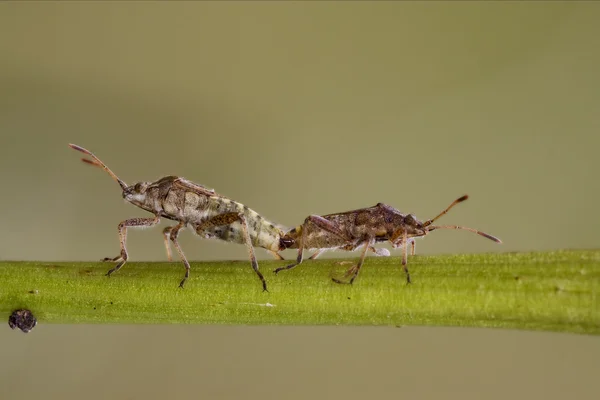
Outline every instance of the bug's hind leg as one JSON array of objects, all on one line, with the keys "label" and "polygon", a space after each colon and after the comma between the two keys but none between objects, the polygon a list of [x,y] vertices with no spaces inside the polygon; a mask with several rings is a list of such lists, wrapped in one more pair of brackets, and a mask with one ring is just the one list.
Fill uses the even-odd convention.
[{"label": "bug's hind leg", "polygon": [[115,267],[108,271],[106,275],[109,276],[114,272],[118,271],[127,261],[128,255],[126,248],[127,228],[130,227],[149,227],[157,224],[160,220],[159,216],[155,216],[154,218],[136,218],[128,219],[119,223],[118,228],[121,251],[119,256],[112,258],[105,258],[104,261],[120,261]]},{"label": "bug's hind leg", "polygon": [[352,284],[358,275],[366,257],[367,252],[372,248],[375,242],[374,238],[370,238],[365,244],[360,257],[359,261],[356,265],[352,267],[345,273],[344,278],[351,276],[350,281],[344,281],[336,278],[332,278],[333,281],[340,284]]},{"label": "bug's hind leg", "polygon": [[200,235],[205,234],[208,229],[219,226],[229,225],[235,222],[240,222],[242,229],[242,233],[244,240],[250,259],[252,267],[262,283],[263,291],[268,291],[266,281],[258,268],[258,263],[256,259],[252,242],[249,232],[247,221],[243,213],[233,212],[226,212],[228,213],[218,214],[196,226],[196,232]]}]

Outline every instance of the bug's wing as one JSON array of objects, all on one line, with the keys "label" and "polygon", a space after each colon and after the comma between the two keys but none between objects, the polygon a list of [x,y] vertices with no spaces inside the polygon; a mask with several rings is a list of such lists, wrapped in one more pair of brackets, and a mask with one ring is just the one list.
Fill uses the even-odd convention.
[{"label": "bug's wing", "polygon": [[333,219],[337,217],[341,217],[351,215],[355,215],[359,213],[371,212],[376,210],[378,206],[374,206],[372,207],[359,209],[343,212],[324,215],[322,217],[329,220]]},{"label": "bug's wing", "polygon": [[370,207],[353,210],[339,213],[335,213],[321,216],[324,218],[331,221],[340,220],[344,220],[350,217],[354,218],[358,215],[370,215],[377,214],[380,209],[380,204]]},{"label": "bug's wing", "polygon": [[183,178],[179,178],[174,181],[173,185],[178,188],[197,193],[198,195],[213,196],[216,194],[214,189],[209,189],[203,186],[187,180]]}]

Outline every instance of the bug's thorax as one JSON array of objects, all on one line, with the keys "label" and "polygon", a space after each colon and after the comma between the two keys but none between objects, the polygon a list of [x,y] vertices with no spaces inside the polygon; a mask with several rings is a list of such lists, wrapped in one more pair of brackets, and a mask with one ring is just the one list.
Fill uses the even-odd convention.
[{"label": "bug's thorax", "polygon": [[159,212],[163,211],[163,205],[165,198],[173,186],[173,182],[178,178],[174,176],[167,176],[153,183],[147,182],[139,182],[124,188],[122,195],[125,200],[145,210],[152,212]]},{"label": "bug's thorax", "polygon": [[122,196],[124,199],[134,205],[146,210],[152,210],[153,201],[152,200],[152,194],[148,194],[148,189],[151,184],[148,182],[138,182],[138,183],[128,186],[123,189]]}]

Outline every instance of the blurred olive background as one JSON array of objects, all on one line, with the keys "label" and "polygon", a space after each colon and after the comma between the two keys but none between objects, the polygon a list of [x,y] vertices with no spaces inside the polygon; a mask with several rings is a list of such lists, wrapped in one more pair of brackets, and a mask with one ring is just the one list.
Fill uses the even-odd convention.
[{"label": "blurred olive background", "polygon": [[[170,175],[184,176],[239,201],[280,224],[293,227],[311,213],[323,214],[386,203],[426,220],[466,192],[472,197],[442,220],[477,228],[503,238],[502,247],[466,232],[438,232],[419,244],[419,254],[592,248],[598,245],[598,162],[600,91],[600,4],[559,2],[380,2],[177,2],[6,2],[0,4],[0,172],[4,229],[0,230],[0,260],[94,260],[118,254],[117,223],[146,213],[122,201],[119,188],[104,172],[83,165],[66,143],[73,142],[94,152],[127,183]],[[40,327],[27,337],[2,329],[1,389],[12,399],[19,392],[80,397],[98,383],[118,398],[160,395],[263,398],[323,395],[328,397],[430,393],[492,398],[518,393],[529,398],[582,394],[596,383],[585,373],[593,362],[598,367],[599,343],[595,338],[529,333],[414,328],[406,330],[364,329],[177,327]],[[245,259],[244,246],[202,240],[185,231],[180,240],[189,260]],[[127,241],[131,260],[166,260],[159,228],[131,232]],[[58,352],[53,362],[37,363],[47,346]],[[22,386],[25,375],[39,386]],[[65,351],[75,342],[79,351]]]}]

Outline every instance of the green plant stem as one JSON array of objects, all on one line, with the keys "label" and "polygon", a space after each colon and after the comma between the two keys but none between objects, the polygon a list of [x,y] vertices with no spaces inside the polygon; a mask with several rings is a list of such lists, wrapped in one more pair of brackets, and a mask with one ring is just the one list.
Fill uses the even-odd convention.
[{"label": "green plant stem", "polygon": [[572,251],[408,257],[413,284],[407,285],[398,257],[368,257],[354,285],[342,285],[331,282],[330,276],[339,276],[356,262],[356,258],[307,261],[295,269],[274,274],[269,271],[290,261],[261,261],[259,265],[269,284],[269,292],[264,292],[248,261],[192,263],[191,276],[183,290],[177,287],[184,271],[181,263],[160,263],[130,262],[109,278],[104,275],[112,264],[81,262],[0,262],[0,316],[7,319],[12,309],[29,308],[41,323],[164,323],[317,325],[420,325],[494,327],[600,334],[600,250]]}]

